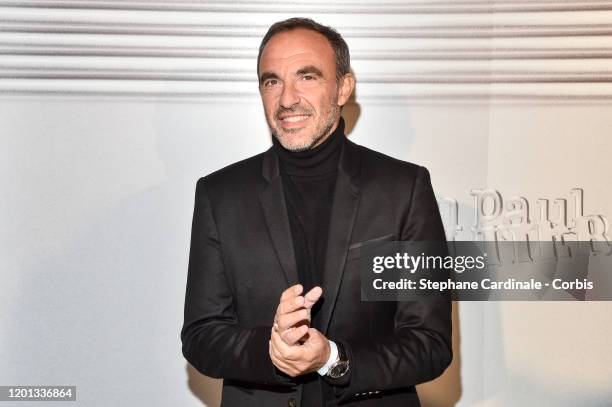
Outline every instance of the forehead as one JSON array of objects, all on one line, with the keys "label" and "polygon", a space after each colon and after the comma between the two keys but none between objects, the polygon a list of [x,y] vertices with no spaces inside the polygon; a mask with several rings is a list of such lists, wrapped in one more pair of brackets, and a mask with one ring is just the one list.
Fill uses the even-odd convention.
[{"label": "forehead", "polygon": [[326,37],[315,31],[300,28],[280,33],[273,36],[265,46],[260,59],[260,72],[266,70],[281,66],[301,63],[318,66],[324,69],[335,69],[335,55],[332,47]]}]

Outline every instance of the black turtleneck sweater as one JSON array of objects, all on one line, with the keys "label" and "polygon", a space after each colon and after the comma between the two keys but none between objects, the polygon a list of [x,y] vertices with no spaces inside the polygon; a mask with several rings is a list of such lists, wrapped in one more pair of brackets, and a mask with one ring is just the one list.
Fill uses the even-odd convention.
[{"label": "black turtleneck sweater", "polygon": [[[274,137],[274,146],[279,158],[279,162],[294,249],[299,280],[304,287],[304,293],[317,285],[321,286],[327,246],[332,205],[341,151],[345,142],[344,123],[342,117],[337,127],[323,143],[309,150],[301,152],[292,152],[283,148]],[[304,385],[301,403],[302,407],[322,406],[320,376],[314,372],[296,379]],[[321,300],[312,309],[313,322],[317,321]]]},{"label": "black turtleneck sweater", "polygon": [[[325,260],[333,195],[337,176],[340,153],[345,140],[343,119],[341,118],[337,127],[323,143],[309,150],[298,152],[292,152],[283,148],[279,142],[274,137],[274,146],[279,158],[280,170],[283,183],[299,278],[306,292],[316,285],[321,285]],[[313,314],[317,311],[319,307],[314,307]]]}]

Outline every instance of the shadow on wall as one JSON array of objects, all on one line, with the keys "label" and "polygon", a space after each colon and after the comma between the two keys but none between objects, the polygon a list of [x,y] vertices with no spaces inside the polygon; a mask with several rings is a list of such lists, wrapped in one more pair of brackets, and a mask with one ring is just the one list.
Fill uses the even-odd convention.
[{"label": "shadow on wall", "polygon": [[429,382],[417,386],[417,392],[418,392],[422,407],[451,407],[456,405],[461,398],[462,394],[461,365],[461,355],[460,351],[461,345],[460,331],[459,310],[458,303],[453,301],[452,314],[453,334],[452,336],[453,360],[451,364],[441,376]]},{"label": "shadow on wall", "polygon": [[220,405],[221,399],[222,379],[214,379],[201,374],[192,366],[187,362],[186,368],[188,379],[188,386],[190,390],[205,406],[212,407],[216,407]]},{"label": "shadow on wall", "polygon": [[345,132],[348,137],[353,131],[361,114],[361,107],[356,101],[356,88],[351,95],[347,103],[342,109],[342,115],[345,121]]}]

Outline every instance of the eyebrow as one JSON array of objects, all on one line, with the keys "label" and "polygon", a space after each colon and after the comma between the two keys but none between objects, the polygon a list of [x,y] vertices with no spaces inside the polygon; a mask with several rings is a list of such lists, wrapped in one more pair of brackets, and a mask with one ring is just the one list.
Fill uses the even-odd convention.
[{"label": "eyebrow", "polygon": [[[297,75],[314,74],[323,78],[323,74],[320,69],[312,65],[308,65],[299,69],[296,73]],[[263,84],[266,80],[271,79],[280,79],[276,73],[270,72],[263,72],[260,76],[259,80],[259,84]]]},{"label": "eyebrow", "polygon": [[318,76],[323,77],[323,74],[317,67],[310,65],[302,68],[297,71],[298,76],[299,75],[310,74],[314,74]]}]

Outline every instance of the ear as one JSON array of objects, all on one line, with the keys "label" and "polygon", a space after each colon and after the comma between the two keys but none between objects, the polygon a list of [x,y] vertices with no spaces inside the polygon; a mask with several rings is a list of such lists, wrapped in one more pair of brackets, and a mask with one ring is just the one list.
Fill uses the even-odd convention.
[{"label": "ear", "polygon": [[345,105],[348,101],[354,89],[355,85],[355,79],[352,73],[348,73],[344,75],[339,84],[338,95],[338,99],[337,104],[341,107]]}]

